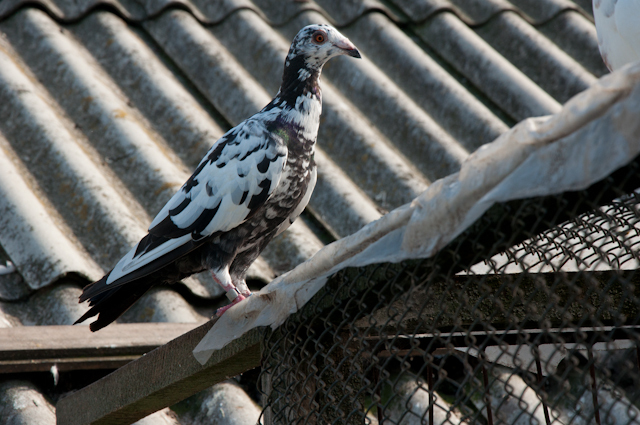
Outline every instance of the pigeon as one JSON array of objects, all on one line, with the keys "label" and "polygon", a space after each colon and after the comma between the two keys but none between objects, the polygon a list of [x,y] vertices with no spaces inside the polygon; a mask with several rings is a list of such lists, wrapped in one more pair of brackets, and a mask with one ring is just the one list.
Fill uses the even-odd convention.
[{"label": "pigeon", "polygon": [[640,60],[640,0],[593,0],[593,12],[598,38],[598,44],[602,58],[609,70],[614,71],[629,63]]},{"label": "pigeon", "polygon": [[230,307],[252,295],[244,279],[247,269],[271,240],[290,226],[308,204],[317,178],[314,150],[319,126],[322,103],[319,81],[323,65],[331,58],[342,55],[360,58],[359,50],[336,29],[328,25],[311,25],[302,28],[293,40],[285,61],[281,87],[273,100],[259,112],[225,133],[209,150],[192,175],[160,211],[150,225],[148,233],[101,279],[86,286],[79,299],[81,303],[88,300],[90,308],[76,323],[98,315],[89,327],[94,332],[113,322],[154,285],[172,283],[199,272],[209,270],[214,279],[225,291],[231,303],[215,312],[219,317]]}]

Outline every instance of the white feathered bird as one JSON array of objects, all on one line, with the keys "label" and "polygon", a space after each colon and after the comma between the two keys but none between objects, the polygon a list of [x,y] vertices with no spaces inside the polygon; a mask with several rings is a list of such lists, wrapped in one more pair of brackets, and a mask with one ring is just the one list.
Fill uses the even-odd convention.
[{"label": "white feathered bird", "polygon": [[[200,163],[193,174],[157,215],[149,227],[149,233],[101,279],[86,286],[80,298],[81,302],[88,300],[92,308],[75,323],[97,315],[98,319],[90,325],[94,332],[115,320],[154,285],[175,282],[197,272],[209,270],[215,281],[223,287],[233,305],[251,294],[244,279],[247,269],[271,240],[290,226],[308,203],[316,181],[316,167],[313,157],[322,106],[319,80],[323,65],[331,58],[342,55],[360,58],[360,54],[354,45],[334,28],[327,25],[313,25],[303,28],[294,38],[285,61],[282,84],[275,98],[259,112],[230,130],[215,143]],[[229,305],[218,310],[217,314],[222,315]]]},{"label": "white feathered bird", "polygon": [[593,0],[593,11],[598,38],[598,43],[601,55],[608,68],[612,71],[619,69],[625,65],[640,60],[640,0]]}]

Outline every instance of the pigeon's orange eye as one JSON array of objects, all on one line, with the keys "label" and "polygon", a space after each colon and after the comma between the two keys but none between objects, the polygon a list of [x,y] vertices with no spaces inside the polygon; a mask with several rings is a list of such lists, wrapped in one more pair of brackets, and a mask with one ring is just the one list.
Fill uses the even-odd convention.
[{"label": "pigeon's orange eye", "polygon": [[321,44],[325,42],[326,38],[324,34],[320,32],[316,32],[313,36],[313,41],[318,44]]}]

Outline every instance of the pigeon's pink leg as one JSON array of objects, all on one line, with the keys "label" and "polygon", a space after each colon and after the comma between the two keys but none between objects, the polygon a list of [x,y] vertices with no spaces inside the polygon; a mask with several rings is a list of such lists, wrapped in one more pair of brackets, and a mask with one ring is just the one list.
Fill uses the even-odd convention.
[{"label": "pigeon's pink leg", "polygon": [[228,305],[220,308],[216,312],[216,316],[221,317],[230,307],[247,298],[235,287],[232,281],[228,271],[226,268],[214,271],[211,271],[212,276],[215,281],[226,291],[226,295],[232,303]]},{"label": "pigeon's pink leg", "polygon": [[216,316],[220,317],[230,308],[234,305],[247,298],[243,294],[238,294],[236,298],[229,304],[220,308],[216,311]]}]

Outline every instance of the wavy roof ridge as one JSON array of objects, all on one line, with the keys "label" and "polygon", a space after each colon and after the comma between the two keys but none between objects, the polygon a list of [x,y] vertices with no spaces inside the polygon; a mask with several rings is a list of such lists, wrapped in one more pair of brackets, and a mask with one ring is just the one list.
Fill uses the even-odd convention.
[{"label": "wavy roof ridge", "polygon": [[[220,24],[233,14],[243,10],[250,10],[256,13],[270,25],[276,27],[285,25],[304,12],[311,11],[319,12],[333,25],[340,28],[348,26],[369,13],[382,13],[397,24],[422,24],[442,13],[451,13],[470,27],[483,26],[498,15],[507,12],[515,13],[532,25],[537,26],[542,25],[569,11],[577,12],[591,20],[592,16],[581,7],[575,4],[567,4],[556,7],[550,14],[543,14],[541,18],[536,19],[515,5],[494,8],[490,13],[473,15],[448,0],[431,7],[422,4],[420,8],[400,3],[396,0],[391,0],[396,11],[377,1],[362,1],[362,7],[355,14],[342,11],[335,1],[329,0],[332,11],[337,13],[332,14],[315,2],[301,2],[285,10],[269,13],[269,8],[262,8],[247,0],[222,0],[222,6],[214,11],[204,3],[205,11],[189,0],[167,0],[158,2],[158,6],[153,8],[141,7],[139,3],[126,0],[88,0],[79,6],[63,0],[4,0],[0,5],[0,23],[23,8],[38,8],[45,12],[56,22],[62,24],[70,24],[78,22],[98,10],[105,10],[117,15],[130,24],[138,24],[173,10],[183,10],[191,14],[202,24],[207,26]],[[257,0],[264,2],[266,7],[271,0]],[[279,12],[284,12],[281,17],[276,16]]]}]

